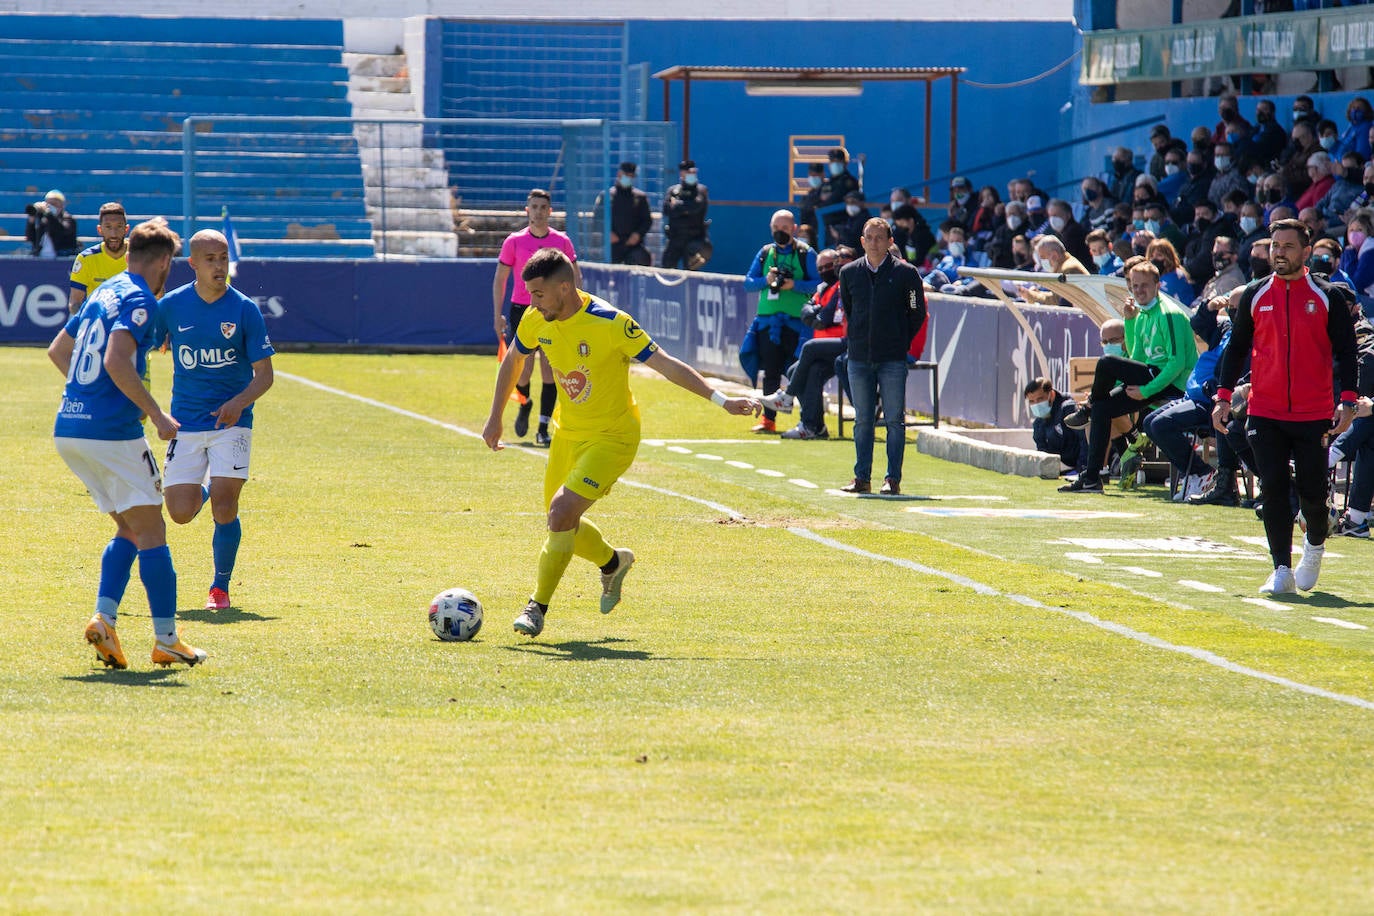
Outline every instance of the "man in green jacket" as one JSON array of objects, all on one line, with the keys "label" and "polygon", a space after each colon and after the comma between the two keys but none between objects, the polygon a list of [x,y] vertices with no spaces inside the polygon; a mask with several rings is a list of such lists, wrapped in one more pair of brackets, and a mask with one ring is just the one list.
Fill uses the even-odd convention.
[{"label": "man in green jacket", "polygon": [[1156,266],[1142,259],[1128,269],[1127,278],[1133,295],[1124,306],[1126,357],[1105,356],[1098,360],[1088,402],[1063,421],[1067,427],[1079,429],[1089,425],[1087,469],[1074,481],[1059,488],[1063,493],[1103,492],[1101,470],[1106,460],[1112,418],[1141,410],[1153,404],[1182,397],[1189,374],[1197,360],[1197,348],[1187,311],[1159,294],[1160,277]]}]

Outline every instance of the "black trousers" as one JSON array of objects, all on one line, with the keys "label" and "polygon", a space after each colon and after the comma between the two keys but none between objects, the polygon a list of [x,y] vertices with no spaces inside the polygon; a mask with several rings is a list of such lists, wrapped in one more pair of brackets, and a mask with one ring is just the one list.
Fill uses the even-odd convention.
[{"label": "black trousers", "polygon": [[[1088,433],[1088,450],[1085,473],[1091,481],[1097,479],[1106,461],[1108,448],[1111,441],[1111,419],[1148,408],[1149,403],[1131,398],[1122,391],[1112,392],[1120,386],[1141,386],[1155,379],[1158,370],[1148,364],[1120,357],[1104,356],[1098,360],[1089,399],[1091,421]],[[1183,396],[1183,392],[1171,385],[1155,395],[1155,401],[1171,400]]]},{"label": "black trousers", "polygon": [[[1277,420],[1253,416],[1247,418],[1246,433],[1254,458],[1255,468],[1263,487],[1263,521],[1274,567],[1292,565],[1293,513],[1291,503],[1290,486],[1295,478],[1298,505],[1307,523],[1307,539],[1314,547],[1323,544],[1329,534],[1327,448],[1323,438],[1331,427],[1328,420],[1304,421]],[[1293,475],[1290,479],[1289,461],[1293,463]]]},{"label": "black trousers", "polygon": [[[770,332],[766,330],[758,335],[758,345],[759,365],[763,375],[761,389],[764,395],[775,393],[779,388],[781,376],[786,368],[794,361],[799,343],[798,331],[785,326],[781,329],[780,340],[776,343],[772,340]],[[772,421],[776,416],[776,411],[764,409],[764,417]]]}]

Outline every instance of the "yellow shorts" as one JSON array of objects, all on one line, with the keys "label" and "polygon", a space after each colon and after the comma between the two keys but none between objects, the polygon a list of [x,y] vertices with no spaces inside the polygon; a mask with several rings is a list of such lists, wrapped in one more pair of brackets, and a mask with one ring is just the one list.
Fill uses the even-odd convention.
[{"label": "yellow shorts", "polygon": [[593,440],[571,440],[554,432],[546,470],[544,489],[544,504],[548,507],[561,486],[590,500],[596,500],[607,494],[616,480],[631,466],[638,449],[638,440],[599,439]]}]

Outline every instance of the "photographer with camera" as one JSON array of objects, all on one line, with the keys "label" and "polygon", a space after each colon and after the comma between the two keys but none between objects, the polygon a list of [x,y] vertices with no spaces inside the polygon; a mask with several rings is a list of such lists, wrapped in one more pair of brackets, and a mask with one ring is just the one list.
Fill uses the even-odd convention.
[{"label": "photographer with camera", "polygon": [[[741,349],[741,361],[752,380],[760,368],[763,373],[762,392],[767,395],[777,392],[784,369],[797,359],[801,343],[811,337],[811,329],[801,322],[802,308],[817,288],[819,280],[815,251],[803,241],[795,238],[796,226],[792,212],[783,208],[773,214],[770,224],[773,241],[762,248],[754,259],[743,283],[747,292],[761,291],[756,318]],[[775,410],[767,409],[753,432],[776,433]]]},{"label": "photographer with camera", "polygon": [[46,258],[69,257],[75,256],[79,247],[76,220],[65,210],[66,198],[61,191],[54,189],[47,193],[44,200],[25,206],[27,216],[25,236],[31,247],[33,256]]}]

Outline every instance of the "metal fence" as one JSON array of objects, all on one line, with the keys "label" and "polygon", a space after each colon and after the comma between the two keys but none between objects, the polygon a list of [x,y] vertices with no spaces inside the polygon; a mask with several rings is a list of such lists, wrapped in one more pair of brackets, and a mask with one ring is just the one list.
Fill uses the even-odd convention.
[{"label": "metal fence", "polygon": [[[183,125],[183,226],[189,234],[230,209],[242,245],[251,249],[255,239],[284,256],[329,255],[329,242],[347,243],[351,257],[362,238],[375,245],[375,253],[420,256],[486,255],[513,228],[531,187],[549,190],[555,210],[566,214],[567,228],[582,257],[590,261],[609,259],[609,214],[602,198],[612,184],[618,163],[627,159],[638,163],[638,183],[657,212],[667,187],[676,181],[677,134],[671,122],[486,118],[386,119],[236,117],[232,118],[187,118]],[[657,219],[648,244],[655,253],[662,247]],[[248,175],[277,176],[270,181],[244,180]]]}]

